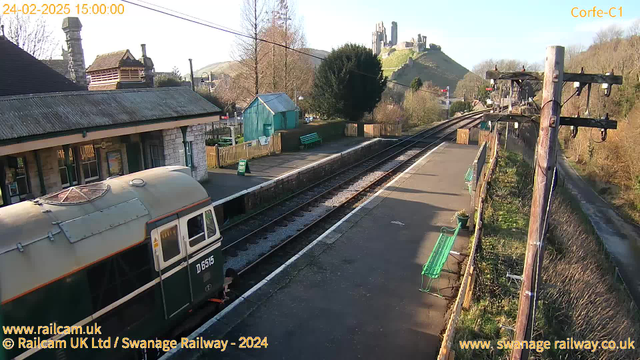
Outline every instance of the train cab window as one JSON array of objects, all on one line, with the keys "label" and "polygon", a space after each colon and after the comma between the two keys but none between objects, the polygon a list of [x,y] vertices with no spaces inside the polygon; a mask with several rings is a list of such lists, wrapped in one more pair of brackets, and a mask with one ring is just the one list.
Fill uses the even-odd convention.
[{"label": "train cab window", "polygon": [[214,222],[213,214],[211,210],[207,210],[205,213],[206,226],[207,234],[207,239],[210,239],[215,236],[217,232],[216,229],[215,220]]},{"label": "train cab window", "polygon": [[191,218],[187,221],[187,229],[189,245],[192,248],[203,242],[205,239],[205,232],[203,220],[203,214],[198,215]]},{"label": "train cab window", "polygon": [[160,236],[162,251],[163,261],[168,262],[177,256],[181,254],[178,233],[178,224],[165,229],[160,232]]}]

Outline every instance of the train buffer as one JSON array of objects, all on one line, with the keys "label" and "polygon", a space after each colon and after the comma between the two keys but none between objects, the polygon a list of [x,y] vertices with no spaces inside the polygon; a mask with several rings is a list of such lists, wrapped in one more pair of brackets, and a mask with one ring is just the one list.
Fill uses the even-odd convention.
[{"label": "train buffer", "polygon": [[[437,293],[432,292],[431,289],[433,282],[439,278],[444,266],[453,246],[453,245],[461,227],[460,222],[456,228],[442,227],[437,241],[432,252],[423,267],[422,274],[420,291],[440,297],[444,297],[440,293],[440,289],[439,287]],[[426,285],[425,282],[425,277],[427,277]]]}]

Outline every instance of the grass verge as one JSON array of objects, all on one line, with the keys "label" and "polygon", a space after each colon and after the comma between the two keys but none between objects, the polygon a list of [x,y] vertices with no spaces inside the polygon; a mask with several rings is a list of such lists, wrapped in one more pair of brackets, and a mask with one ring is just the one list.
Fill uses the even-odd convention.
[{"label": "grass verge", "polygon": [[482,239],[477,258],[477,276],[474,294],[474,300],[469,310],[462,313],[456,331],[455,349],[457,359],[508,359],[509,353],[504,350],[491,349],[483,350],[461,350],[457,347],[458,341],[469,340],[489,340],[495,342],[502,339],[507,340],[511,338],[511,333],[502,326],[514,326],[518,306],[519,284],[507,278],[507,274],[521,274],[525,255],[531,191],[531,184],[533,176],[531,168],[516,153],[500,153],[496,171],[490,183],[485,210]]},{"label": "grass verge", "polygon": [[[575,340],[614,341],[618,344],[628,339],[636,340],[635,348],[640,348],[640,316],[623,287],[616,280],[613,267],[600,240],[596,235],[586,217],[570,194],[559,187],[555,193],[551,210],[549,235],[546,241],[542,288],[540,288],[534,335],[534,340],[564,340],[571,337]],[[463,312],[457,326],[454,347],[457,359],[509,359],[509,352],[495,347],[489,349],[461,350],[457,345],[464,340],[491,340],[495,345],[498,340],[511,340],[514,334],[503,327],[515,325],[520,284],[506,277],[507,273],[521,275],[527,234],[533,175],[531,167],[517,153],[501,152],[496,173],[489,186],[482,242],[477,258],[478,275],[472,304],[469,310]],[[640,353],[638,349],[618,350],[564,350],[552,348],[541,353],[532,352],[535,359],[640,359]]]}]

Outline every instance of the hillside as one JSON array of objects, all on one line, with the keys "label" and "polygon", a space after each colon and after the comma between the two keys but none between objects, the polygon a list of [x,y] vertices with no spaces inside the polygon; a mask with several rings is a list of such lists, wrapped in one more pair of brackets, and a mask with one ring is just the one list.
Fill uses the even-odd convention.
[{"label": "hillside", "polygon": [[[403,84],[410,84],[415,77],[419,77],[423,82],[430,81],[436,86],[443,88],[449,85],[451,94],[455,91],[456,84],[470,71],[456,62],[440,50],[427,50],[416,54],[413,50],[400,50],[393,53],[389,56],[382,60],[383,67],[385,75],[390,75],[390,79]],[[391,83],[389,87],[395,87],[399,86]]]},{"label": "hillside", "polygon": [[[214,74],[218,75],[225,74],[230,76],[234,76],[240,70],[236,61],[225,61],[223,62],[218,62],[210,64],[202,68],[195,70],[194,73],[195,76],[200,76],[200,74],[212,72]],[[300,50],[312,55],[324,58],[330,53],[323,50],[309,48]],[[320,64],[321,60],[313,57],[309,57],[313,65],[317,67]]]}]

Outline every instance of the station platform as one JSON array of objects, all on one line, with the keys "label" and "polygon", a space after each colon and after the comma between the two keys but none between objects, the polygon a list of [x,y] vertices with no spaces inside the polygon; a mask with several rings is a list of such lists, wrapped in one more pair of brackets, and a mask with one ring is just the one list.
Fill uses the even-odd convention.
[{"label": "station platform", "polygon": [[[322,235],[297,255],[192,334],[189,338],[230,341],[226,351],[184,349],[167,354],[170,359],[341,359],[370,358],[431,359],[437,356],[450,300],[419,292],[422,265],[426,262],[437,240],[441,226],[455,227],[453,216],[456,211],[470,207],[470,199],[464,176],[476,156],[478,147],[444,142],[429,153],[397,179]],[[239,339],[243,336],[267,338],[267,349],[239,349]],[[454,250],[464,253],[468,250],[469,231],[462,229],[456,239]],[[442,272],[439,284],[441,288],[457,286],[459,275]],[[460,272],[460,262],[449,255],[447,268]],[[454,288],[441,290],[442,295],[455,295]]]},{"label": "station platform", "polygon": [[317,146],[297,152],[289,152],[253,159],[249,161],[251,173],[244,176],[237,176],[237,166],[218,169],[210,169],[208,174],[209,180],[202,184],[214,202],[274,179],[285,174],[309,165],[331,156],[358,146],[373,139],[358,137],[346,137],[341,139],[324,143],[323,145]]}]

